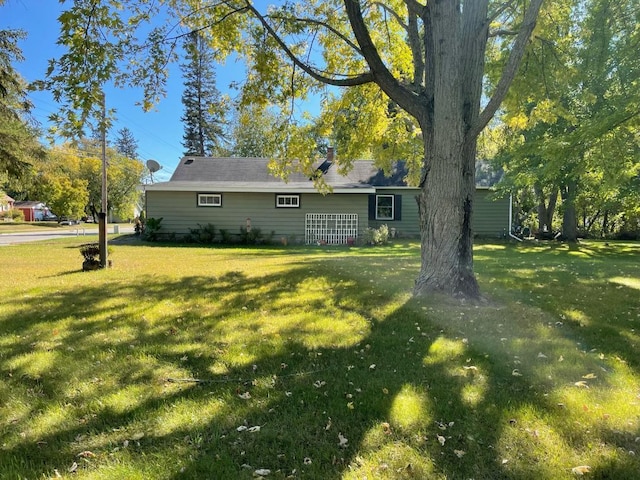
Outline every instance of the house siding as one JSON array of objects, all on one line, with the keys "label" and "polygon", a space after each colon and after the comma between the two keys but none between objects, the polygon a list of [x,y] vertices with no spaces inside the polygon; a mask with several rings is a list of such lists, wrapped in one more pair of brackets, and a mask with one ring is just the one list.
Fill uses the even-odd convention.
[{"label": "house siding", "polygon": [[[174,233],[179,237],[187,234],[199,225],[213,224],[217,231],[225,228],[231,235],[239,234],[241,227],[246,227],[248,217],[252,228],[259,228],[263,235],[270,235],[272,231],[276,237],[294,235],[303,240],[305,233],[305,217],[307,213],[349,213],[358,215],[358,224],[360,232],[368,227],[367,194],[324,195],[309,193],[300,194],[300,208],[276,208],[276,193],[246,193],[222,192],[222,203],[222,207],[197,207],[197,193],[221,193],[221,192],[206,192],[146,191],[147,217],[162,218],[162,231],[166,234]],[[290,196],[296,192],[281,192]]]},{"label": "house siding", "polygon": [[495,192],[488,189],[477,189],[475,198],[472,225],[474,235],[484,237],[499,237],[509,233],[509,211],[510,201],[509,197],[494,198]]},{"label": "house siding", "polygon": [[[474,201],[474,211],[472,221],[473,236],[496,237],[507,231],[509,226],[509,198],[492,199],[492,190],[484,189],[477,189]],[[386,195],[393,194],[402,196],[401,220],[369,220],[369,226],[375,228],[385,224],[390,228],[394,228],[397,236],[411,237],[419,235],[418,207],[415,196],[420,192],[417,188],[387,188],[379,190],[378,194]]]}]

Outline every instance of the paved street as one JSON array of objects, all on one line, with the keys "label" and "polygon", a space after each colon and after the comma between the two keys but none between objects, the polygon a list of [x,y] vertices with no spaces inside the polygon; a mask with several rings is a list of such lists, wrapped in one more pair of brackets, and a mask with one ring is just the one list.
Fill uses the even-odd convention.
[{"label": "paved street", "polygon": [[[8,233],[0,234],[0,246],[46,240],[52,240],[61,238],[78,237],[89,237],[98,236],[98,230],[97,225],[86,226],[85,224],[74,228],[61,230],[55,230],[47,231],[47,230],[32,232]],[[114,233],[114,228],[118,227],[119,233],[124,234],[134,233],[134,225],[108,225],[108,234]]]}]

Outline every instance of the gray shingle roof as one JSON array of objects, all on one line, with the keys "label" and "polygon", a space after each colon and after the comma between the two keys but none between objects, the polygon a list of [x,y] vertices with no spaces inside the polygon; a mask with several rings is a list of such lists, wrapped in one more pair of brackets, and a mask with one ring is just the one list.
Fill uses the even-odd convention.
[{"label": "gray shingle roof", "polygon": [[[265,158],[248,158],[226,157],[222,158],[204,157],[185,157],[178,164],[169,182],[162,182],[144,186],[148,190],[171,191],[224,191],[245,192],[286,191],[313,192],[317,191],[313,181],[304,174],[297,172],[291,173],[287,181],[272,175],[268,167],[270,160]],[[381,187],[408,187],[406,180],[408,172],[405,161],[396,161],[387,174],[371,160],[356,160],[352,162],[351,169],[345,173],[337,164],[324,160],[317,163],[316,169],[322,173],[326,184],[331,186],[336,193],[362,193],[366,190],[372,192]]]},{"label": "gray shingle roof", "polygon": [[[203,181],[226,182],[254,182],[283,183],[282,179],[277,178],[270,174],[268,167],[270,159],[260,158],[236,158],[230,157],[222,158],[200,157],[185,157],[180,162],[169,181]],[[308,182],[308,178],[300,174],[292,173],[288,182]]]},{"label": "gray shingle roof", "polygon": [[[216,184],[223,183],[228,185],[232,182],[237,185],[259,183],[267,183],[273,186],[280,184],[284,187],[307,185],[312,186],[312,181],[304,174],[295,172],[290,175],[286,183],[281,179],[273,176],[268,169],[269,159],[261,158],[221,158],[199,157],[187,157],[182,159],[171,177],[170,182],[211,182]],[[326,183],[334,187],[395,186],[406,186],[404,179],[406,172],[403,162],[398,162],[394,168],[390,177],[386,177],[370,160],[358,160],[353,162],[353,168],[347,173],[342,173],[337,165],[326,161],[319,163],[317,168],[323,171]]]}]

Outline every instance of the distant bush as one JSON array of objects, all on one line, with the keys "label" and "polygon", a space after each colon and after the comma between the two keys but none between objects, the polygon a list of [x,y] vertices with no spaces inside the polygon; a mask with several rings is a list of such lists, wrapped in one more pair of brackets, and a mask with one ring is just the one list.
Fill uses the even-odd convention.
[{"label": "distant bush", "polygon": [[22,211],[16,208],[9,210],[0,212],[0,219],[5,220],[3,219],[7,219],[13,221],[24,221],[24,215]]},{"label": "distant bush", "polygon": [[380,245],[387,244],[389,240],[389,230],[387,225],[383,224],[377,229],[371,227],[366,229],[364,233],[364,240],[365,244],[372,245]]},{"label": "distant bush", "polygon": [[[98,243],[88,243],[90,244],[85,244],[80,247],[80,252],[84,259],[82,266],[83,271],[94,270],[100,268],[100,262],[99,258],[100,254],[100,248]],[[107,254],[109,255],[112,253],[112,249],[109,245],[107,248]]]},{"label": "distant bush", "polygon": [[148,241],[158,241],[160,235],[159,232],[161,228],[161,223],[164,217],[156,218],[151,217],[146,220],[143,225],[142,232],[142,238]]},{"label": "distant bush", "polygon": [[219,233],[220,233],[222,243],[227,244],[228,244],[232,243],[233,239],[232,235],[231,234],[228,230],[229,229],[220,229]]},{"label": "distant bush", "polygon": [[243,226],[240,229],[240,239],[241,243],[246,244],[257,244],[262,243],[262,234],[260,228],[254,227],[250,230]]},{"label": "distant bush", "polygon": [[210,244],[214,243],[215,237],[215,228],[213,224],[209,223],[203,226],[203,225],[198,224],[198,228],[194,228],[190,229],[190,233],[185,236],[184,240],[189,243],[193,243]]}]

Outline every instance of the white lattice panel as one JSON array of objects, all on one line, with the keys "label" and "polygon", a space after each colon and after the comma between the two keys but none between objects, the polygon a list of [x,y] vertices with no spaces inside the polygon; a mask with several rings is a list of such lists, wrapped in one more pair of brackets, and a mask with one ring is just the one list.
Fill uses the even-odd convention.
[{"label": "white lattice panel", "polygon": [[306,216],[305,240],[307,244],[346,244],[356,240],[358,233],[358,214],[331,214],[309,213]]}]

